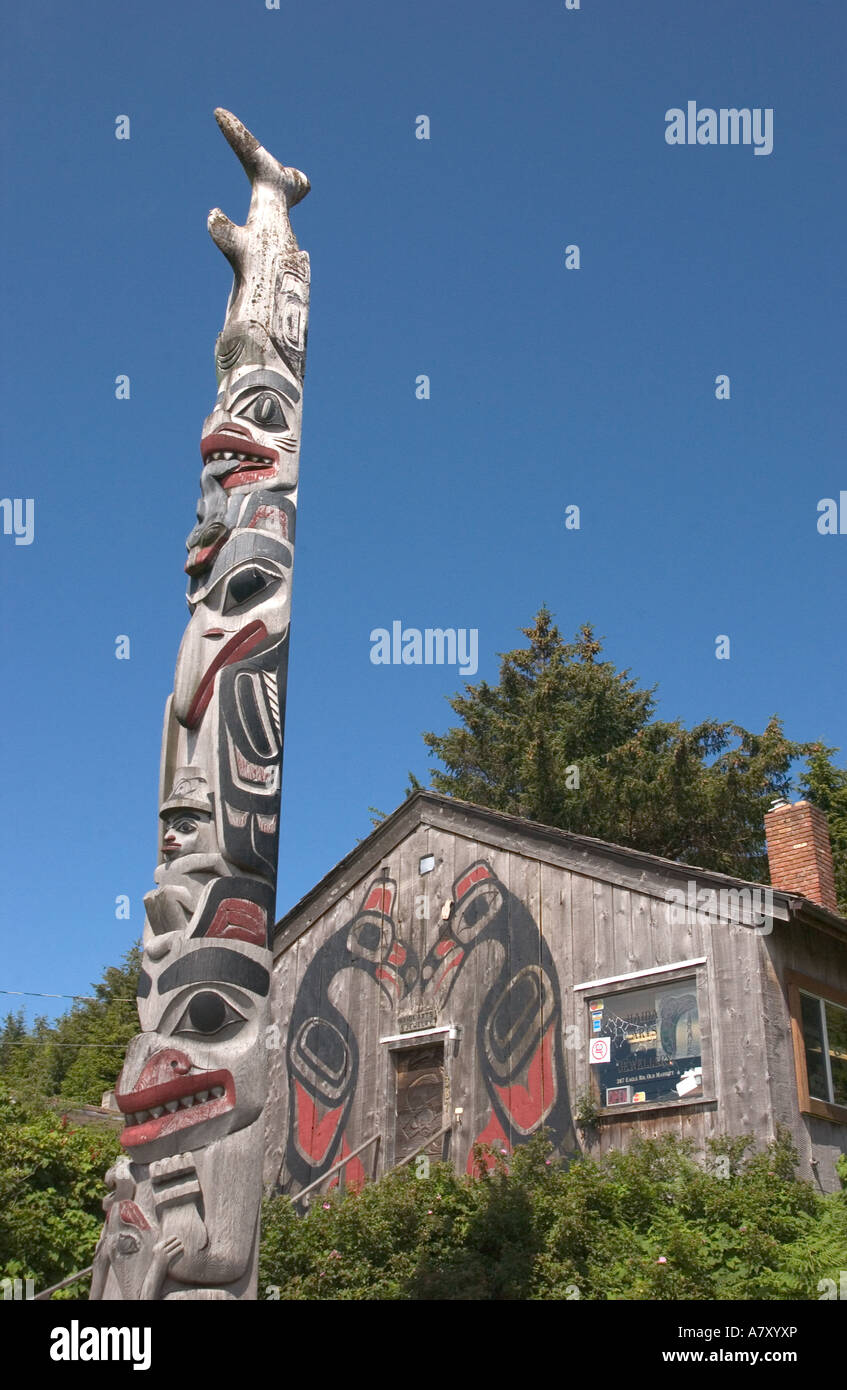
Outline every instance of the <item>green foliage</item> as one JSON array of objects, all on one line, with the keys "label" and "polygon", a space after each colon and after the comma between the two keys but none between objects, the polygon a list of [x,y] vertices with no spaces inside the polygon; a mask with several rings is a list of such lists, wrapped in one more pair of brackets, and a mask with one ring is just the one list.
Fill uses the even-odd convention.
[{"label": "green foliage", "polygon": [[[502,655],[499,685],[473,684],[448,701],[462,723],[441,735],[425,732],[424,741],[445,767],[431,771],[431,787],[439,792],[550,825],[755,881],[768,881],[768,870],[763,821],[773,799],[790,794],[792,762],[813,747],[788,740],[776,715],[758,735],[734,723],[707,719],[688,730],[679,721],[655,720],[655,687],[642,690],[628,672],[600,659],[602,646],[590,625],[583,625],[571,643],[566,643],[545,606],[524,631],[530,645]],[[833,807],[840,883],[847,886],[847,774],[826,763],[824,748],[809,762],[810,796],[820,804],[827,795]]]},{"label": "green foliage", "polygon": [[827,814],[834,862],[836,893],[840,912],[847,916],[847,770],[833,766],[832,756],[840,750],[821,744],[813,744],[807,753],[806,768],[800,787],[802,794]]},{"label": "green foliage", "polygon": [[107,967],[100,982],[92,986],[93,1000],[77,1001],[53,1026],[43,1017],[37,1018],[31,1029],[26,1028],[22,1013],[8,1015],[0,1031],[0,1079],[20,1094],[31,1098],[59,1096],[68,1101],[99,1105],[104,1091],[113,1087],[122,1065],[125,1047],[139,1028],[135,999],[142,949],[136,944],[127,952],[120,967]]},{"label": "green foliage", "polygon": [[[27,1029],[22,1012],[8,1015],[0,1031],[0,1277],[33,1278],[39,1291],[90,1265],[103,1220],[101,1203],[105,1194],[104,1175],[121,1150],[115,1129],[93,1125],[75,1126],[65,1120],[50,1101],[99,1105],[104,1091],[114,1086],[130,1038],[139,1030],[135,999],[142,952],[137,945],[128,952],[120,967],[107,967],[100,982],[92,987],[93,1000],[79,1001],[52,1025],[43,1016]],[[79,1284],[57,1294],[57,1298],[87,1297],[87,1284]]]},{"label": "green foliage", "polygon": [[306,1218],[299,1218],[287,1197],[265,1202],[258,1296],[286,1299],[401,1300],[818,1299],[818,1282],[847,1266],[847,1192],[823,1196],[794,1177],[796,1154],[783,1134],[762,1153],[748,1155],[752,1140],[727,1138],[713,1142],[706,1162],[696,1163],[688,1144],[674,1137],[638,1142],[628,1154],[611,1153],[598,1163],[584,1157],[567,1168],[553,1158],[544,1135],[519,1148],[507,1164],[494,1151],[491,1170],[476,1180],[455,1173],[448,1165],[434,1165],[427,1179],[418,1179],[408,1166],[357,1193],[316,1198]]},{"label": "green foliage", "polygon": [[574,1098],[573,1117],[576,1124],[583,1133],[594,1129],[600,1114],[600,1106],[596,1094],[589,1087]]},{"label": "green foliage", "polygon": [[[112,1130],[92,1126],[74,1127],[54,1112],[25,1101],[0,1079],[0,1277],[33,1278],[37,1292],[90,1265],[103,1220],[101,1204],[105,1191],[103,1176],[120,1151],[118,1135]],[[78,1284],[55,1296],[69,1298],[86,1296],[86,1287]]]}]

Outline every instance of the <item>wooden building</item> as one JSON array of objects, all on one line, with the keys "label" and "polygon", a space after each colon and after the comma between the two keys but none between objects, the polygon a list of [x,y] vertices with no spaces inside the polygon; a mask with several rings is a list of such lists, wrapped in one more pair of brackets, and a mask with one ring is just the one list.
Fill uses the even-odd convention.
[{"label": "wooden building", "polygon": [[847,1147],[847,921],[837,914],[825,817],[804,802],[778,807],[766,817],[773,890],[422,791],[407,800],[306,895],[277,925],[272,993],[271,1096],[268,1106],[266,1181],[293,1194],[323,1179],[358,1184],[423,1151],[471,1170],[476,1140],[508,1151],[545,1125],[561,1153],[625,1149],[632,1136],[676,1133],[703,1145],[710,1136],[750,1134],[763,1143],[785,1125],[797,1144],[803,1174],[827,1190],[838,1188],[835,1160]]}]

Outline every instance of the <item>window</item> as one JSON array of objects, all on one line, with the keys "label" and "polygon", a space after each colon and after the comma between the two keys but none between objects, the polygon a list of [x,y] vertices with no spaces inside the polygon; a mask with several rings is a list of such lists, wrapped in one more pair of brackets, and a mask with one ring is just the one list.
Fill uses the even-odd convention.
[{"label": "window", "polygon": [[847,1008],[801,991],[801,1002],[804,1046],[810,1096],[835,1104],[847,1105]]},{"label": "window", "polygon": [[801,1111],[847,1123],[847,995],[811,978],[788,972],[789,1000],[791,1014],[800,1107]]},{"label": "window", "polygon": [[696,983],[693,976],[588,998],[587,1004],[589,1017],[589,1054],[591,1070],[603,1106],[670,1103],[703,1096],[700,1024]]}]

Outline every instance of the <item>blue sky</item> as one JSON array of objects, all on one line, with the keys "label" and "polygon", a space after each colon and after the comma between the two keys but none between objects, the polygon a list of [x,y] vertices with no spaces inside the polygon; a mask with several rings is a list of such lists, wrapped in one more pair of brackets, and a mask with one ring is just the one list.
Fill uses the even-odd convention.
[{"label": "blue sky", "polygon": [[[313,266],[287,717],[279,907],[283,912],[370,829],[369,804],[390,811],[403,797],[409,769],[428,775],[421,733],[453,722],[445,699],[463,684],[454,667],[373,666],[368,633],[389,624],[478,628],[481,678],[496,679],[499,658],[545,600],[568,636],[585,620],[606,637],[607,656],[659,690],[662,717],[733,719],[757,730],[777,711],[790,735],[846,747],[844,626],[847,537],[817,534],[817,502],[844,489],[844,6],[837,0],[713,0],[706,6],[590,0],[570,12],[562,0],[287,4],[268,12],[263,1],[14,6],[5,17],[3,160],[2,497],[35,499],[33,544],[1,534],[3,989],[83,993],[142,931],[143,893],[153,886],[161,718],[184,621],[184,544],[198,497],[200,427],[214,397],[213,349],[231,277],[204,224],[213,205],[243,222],[250,187],[212,119],[215,105],[231,108],[278,157],[308,173],[313,191],[292,217]],[[687,104],[773,109],[773,148],[667,145],[664,112]],[[565,506],[581,506],[581,530],[564,529]],[[731,660],[715,660],[716,635],[731,636]],[[131,660],[114,659],[116,635],[131,637]],[[116,895],[130,895],[131,920],[115,919]],[[130,375],[131,399],[115,400],[117,374]],[[729,374],[731,399],[715,400],[715,377]],[[580,245],[581,269],[565,269],[566,245]],[[130,115],[130,140],[115,140],[116,116]],[[415,378],[430,375],[431,399],[415,399]],[[430,116],[431,139],[415,139],[417,115]]]}]

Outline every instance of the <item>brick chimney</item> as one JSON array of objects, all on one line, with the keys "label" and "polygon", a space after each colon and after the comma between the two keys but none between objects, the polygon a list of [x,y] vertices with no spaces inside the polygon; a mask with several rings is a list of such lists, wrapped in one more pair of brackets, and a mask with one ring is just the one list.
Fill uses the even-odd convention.
[{"label": "brick chimney", "polygon": [[792,804],[785,802],[776,805],[764,817],[771,882],[774,888],[799,894],[834,912],[838,911],[833,868],[833,861],[826,814],[804,799]]}]

